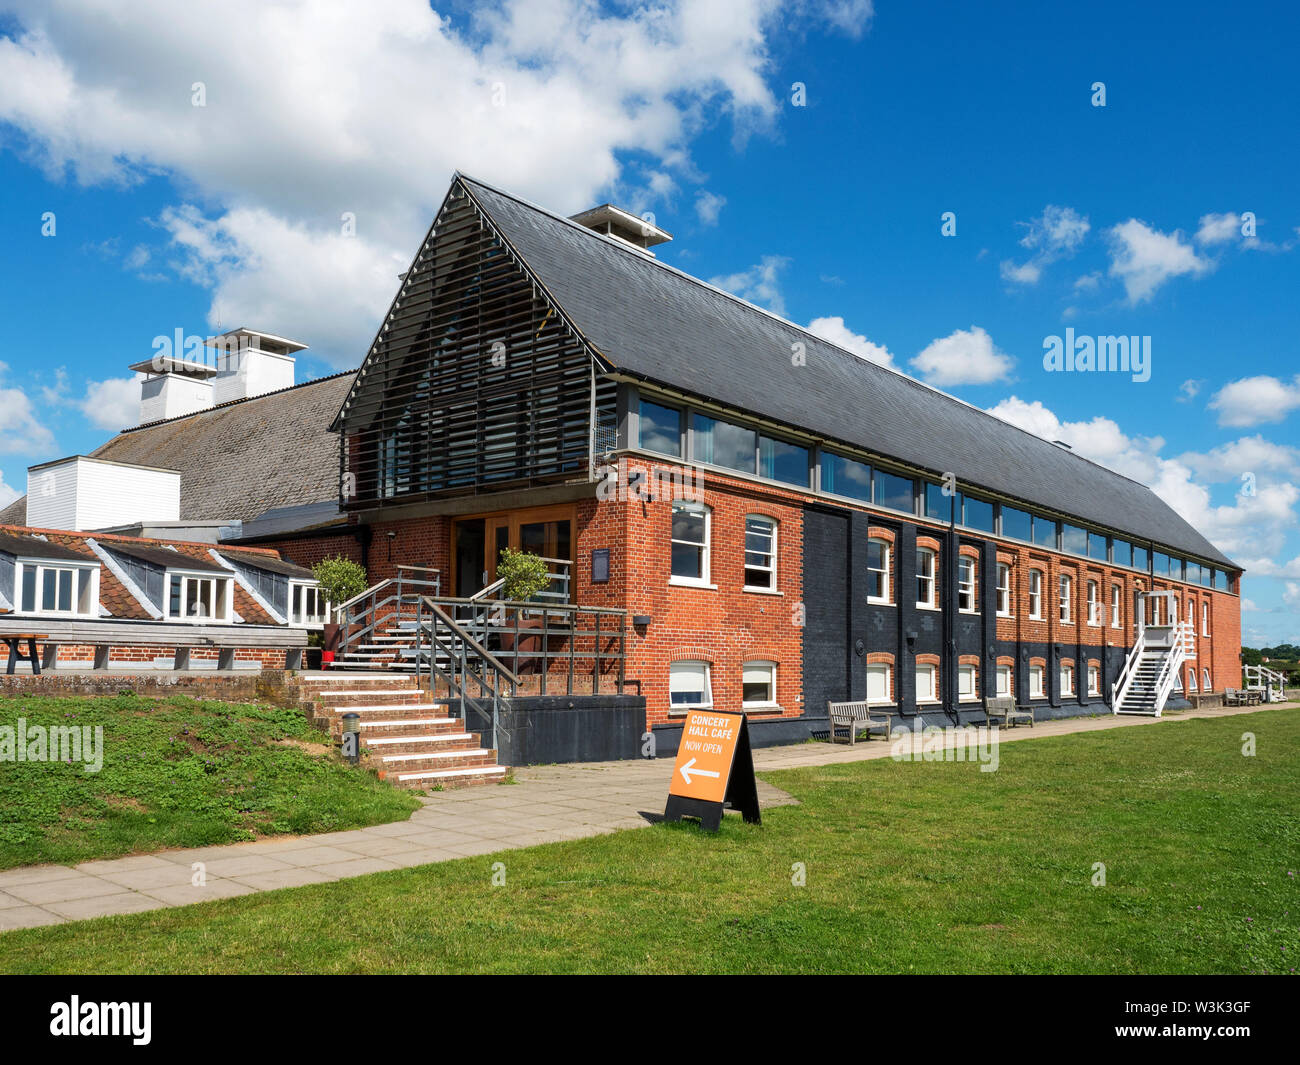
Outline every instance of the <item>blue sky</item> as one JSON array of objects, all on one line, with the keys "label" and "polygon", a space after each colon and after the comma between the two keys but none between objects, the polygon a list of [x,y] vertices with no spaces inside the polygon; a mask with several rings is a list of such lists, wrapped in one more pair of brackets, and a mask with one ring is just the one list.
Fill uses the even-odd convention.
[{"label": "blue sky", "polygon": [[[0,4],[0,157],[3,306],[9,337],[0,374],[0,502],[23,490],[27,464],[91,449],[135,416],[128,363],[149,356],[154,336],[246,325],[304,340],[299,380],[357,364],[456,167],[566,213],[609,199],[653,216],[676,237],[660,257],[880,360],[1146,482],[1247,569],[1245,643],[1300,642],[1300,385],[1296,335],[1300,264],[1295,17],[1268,5],[1054,5],[825,0],[600,5],[554,0],[430,9],[414,0],[370,4],[144,3],[109,21],[94,4]],[[1044,339],[1074,333],[1151,337],[1151,375],[1045,372]],[[944,212],[955,214],[955,236],[941,233]],[[45,212],[54,212],[55,235],[41,235]]]}]

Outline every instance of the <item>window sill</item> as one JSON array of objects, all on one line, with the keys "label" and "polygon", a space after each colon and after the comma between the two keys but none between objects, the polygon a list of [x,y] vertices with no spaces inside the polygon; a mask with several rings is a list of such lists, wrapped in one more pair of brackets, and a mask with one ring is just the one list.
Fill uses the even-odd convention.
[{"label": "window sill", "polygon": [[783,591],[766,588],[746,585],[742,587],[742,591],[747,593],[767,595],[780,597],[784,595]]},{"label": "window sill", "polygon": [[895,604],[892,600],[879,598],[868,597],[867,601],[868,605],[894,606]]},{"label": "window sill", "polygon": [[999,612],[995,616],[999,619],[1003,619],[1014,620],[1017,615]]},{"label": "window sill", "polygon": [[669,587],[695,588],[709,590],[717,590],[718,586],[712,583],[681,578],[670,578],[669,583]]},{"label": "window sill", "polygon": [[921,603],[917,603],[915,608],[923,610],[929,610],[939,612],[941,608],[940,607]]},{"label": "window sill", "polygon": [[742,704],[742,712],[746,714],[775,714],[784,713],[784,708],[776,704],[748,705]]},{"label": "window sill", "polygon": [[712,704],[707,706],[693,706],[677,708],[670,708],[668,712],[669,717],[683,718],[691,712],[700,710],[709,711],[713,710]]}]

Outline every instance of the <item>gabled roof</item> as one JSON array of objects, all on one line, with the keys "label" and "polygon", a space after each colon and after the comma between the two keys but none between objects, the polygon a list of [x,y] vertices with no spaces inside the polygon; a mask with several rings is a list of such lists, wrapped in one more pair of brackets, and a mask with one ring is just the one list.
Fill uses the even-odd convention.
[{"label": "gabled roof", "polygon": [[150,546],[153,542],[143,543],[138,545],[119,540],[99,539],[101,546],[110,552],[122,555],[164,569],[180,569],[224,574],[226,570],[210,559],[183,552],[164,546]]},{"label": "gabled roof", "polygon": [[[1232,562],[1149,488],[907,376],[862,359],[792,323],[583,226],[462,174],[457,175],[487,220],[603,362],[628,375],[927,470],[937,476],[952,472],[960,485],[982,488],[1235,568]],[[804,345],[806,364],[795,366],[790,354],[795,343]]]},{"label": "gabled roof", "polygon": [[[250,520],[271,509],[337,500],[339,490],[339,437],[329,431],[330,422],[346,394],[356,372],[349,371],[247,399],[233,401],[187,415],[126,430],[91,453],[92,458],[132,464],[164,467],[181,472],[181,521]],[[26,496],[0,511],[0,524],[26,524]]]}]

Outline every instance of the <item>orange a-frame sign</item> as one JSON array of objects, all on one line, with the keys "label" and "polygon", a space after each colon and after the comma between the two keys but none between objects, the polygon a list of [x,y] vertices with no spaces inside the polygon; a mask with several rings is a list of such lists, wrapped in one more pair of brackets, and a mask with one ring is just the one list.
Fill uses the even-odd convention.
[{"label": "orange a-frame sign", "polygon": [[679,820],[682,816],[699,817],[705,828],[716,830],[727,807],[741,811],[746,822],[761,823],[746,715],[712,710],[691,710],[685,720],[671,780],[665,816],[666,820]]}]

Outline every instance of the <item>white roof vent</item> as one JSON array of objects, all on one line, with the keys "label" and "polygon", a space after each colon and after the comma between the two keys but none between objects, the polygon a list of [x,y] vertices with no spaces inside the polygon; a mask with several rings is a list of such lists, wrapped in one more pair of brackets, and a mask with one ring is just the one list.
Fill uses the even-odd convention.
[{"label": "white roof vent", "polygon": [[600,233],[607,235],[652,255],[648,248],[672,241],[672,235],[645,219],[611,204],[605,204],[571,216],[571,220]]}]

